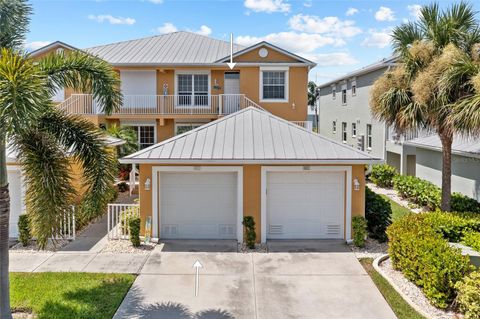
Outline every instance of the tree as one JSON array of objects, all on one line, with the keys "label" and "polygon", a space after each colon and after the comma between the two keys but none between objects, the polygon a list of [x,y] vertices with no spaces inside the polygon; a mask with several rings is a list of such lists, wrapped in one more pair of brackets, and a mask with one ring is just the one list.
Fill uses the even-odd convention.
[{"label": "tree", "polygon": [[308,84],[308,104],[309,106],[313,106],[315,105],[318,98],[317,86],[315,82],[311,81],[309,81]]},{"label": "tree", "polygon": [[32,222],[32,231],[41,246],[45,246],[49,238],[57,232],[60,218],[73,200],[74,190],[69,172],[70,168],[69,156],[74,158],[83,167],[85,194],[80,207],[80,213],[84,216],[96,216],[102,213],[110,195],[114,178],[111,172],[115,167],[115,160],[111,153],[106,150],[100,130],[86,120],[64,113],[52,104],[51,98],[57,87],[69,87],[77,91],[91,92],[107,114],[118,108],[121,102],[118,76],[107,63],[95,57],[79,52],[68,54],[53,54],[35,62],[21,50],[28,27],[31,7],[25,0],[0,0],[0,318],[11,318],[9,298],[8,249],[10,202],[9,198],[6,159],[6,147],[9,142],[18,152],[18,160],[25,175],[28,213]]},{"label": "tree", "polygon": [[119,126],[115,124],[109,126],[106,131],[108,135],[117,138],[124,140],[125,144],[118,146],[118,157],[123,157],[138,151],[139,148],[137,134],[134,130],[129,127],[125,126]]},{"label": "tree", "polygon": [[442,195],[441,210],[450,211],[451,187],[451,150],[455,128],[458,123],[454,122],[453,118],[459,103],[464,97],[466,87],[471,86],[465,76],[452,76],[452,70],[460,70],[454,66],[470,59],[472,50],[480,40],[479,26],[471,5],[461,2],[443,10],[435,3],[422,8],[418,21],[405,23],[395,28],[392,35],[392,42],[395,53],[398,57],[398,65],[386,73],[375,82],[371,92],[371,107],[373,115],[378,119],[393,127],[399,133],[425,128],[439,135],[442,145]]}]

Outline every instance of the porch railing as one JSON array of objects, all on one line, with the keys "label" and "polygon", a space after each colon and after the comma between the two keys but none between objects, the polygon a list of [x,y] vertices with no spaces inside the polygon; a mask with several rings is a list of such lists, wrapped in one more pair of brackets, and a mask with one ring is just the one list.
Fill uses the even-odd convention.
[{"label": "porch railing", "polygon": [[[247,97],[243,94],[222,94],[220,95],[124,95],[122,104],[119,109],[112,112],[115,115],[147,115],[149,114],[158,115],[226,115],[251,106],[261,108],[259,105]],[[93,97],[91,94],[72,94],[68,99],[57,106],[69,113],[84,115],[99,115],[103,114],[101,106]]]},{"label": "porch railing", "polygon": [[311,121],[293,121],[291,122],[306,129],[310,131],[313,131],[313,122]]},{"label": "porch railing", "polygon": [[64,214],[61,218],[59,222],[58,228],[55,233],[52,237],[55,239],[59,239],[76,240],[76,231],[75,210],[75,206],[72,205]]},{"label": "porch railing", "polygon": [[108,204],[107,211],[107,223],[108,239],[128,239],[130,235],[129,222],[131,218],[139,217],[140,215],[139,204],[116,204]]}]

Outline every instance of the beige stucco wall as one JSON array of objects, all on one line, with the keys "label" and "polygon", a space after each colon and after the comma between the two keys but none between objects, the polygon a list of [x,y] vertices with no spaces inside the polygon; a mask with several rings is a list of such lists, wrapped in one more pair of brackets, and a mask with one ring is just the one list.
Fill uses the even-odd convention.
[{"label": "beige stucco wall", "polygon": [[[243,216],[253,216],[255,220],[256,224],[257,241],[260,241],[261,237],[261,165],[243,165]],[[152,191],[153,187],[148,191],[144,190],[144,185],[147,178],[152,180],[152,166],[161,166],[163,165],[141,164],[140,167],[139,193],[140,197],[140,213],[142,221],[142,234],[144,230],[145,220],[147,216],[151,216],[153,211],[152,202]],[[365,212],[365,182],[364,165],[352,165],[352,180],[357,177],[361,186],[359,191],[354,191],[352,182],[352,200],[351,202],[352,216],[364,216]]]}]

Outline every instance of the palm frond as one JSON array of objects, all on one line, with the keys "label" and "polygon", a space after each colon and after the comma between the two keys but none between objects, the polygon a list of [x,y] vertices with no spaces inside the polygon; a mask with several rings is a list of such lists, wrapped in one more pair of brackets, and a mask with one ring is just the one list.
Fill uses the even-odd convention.
[{"label": "palm frond", "polygon": [[422,40],[423,36],[419,27],[417,23],[412,22],[408,22],[394,28],[392,32],[392,46],[395,53],[401,57],[402,61],[409,59],[409,49],[414,42]]},{"label": "palm frond", "polygon": [[84,217],[89,218],[100,216],[104,211],[107,203],[111,197],[112,187],[116,170],[116,162],[115,155],[107,149],[104,143],[102,132],[87,120],[57,111],[53,111],[45,114],[39,121],[39,130],[52,134],[57,140],[75,159],[82,167],[84,180],[82,184],[85,190],[83,201],[81,207],[81,212]]},{"label": "palm frond", "polygon": [[29,17],[32,11],[31,7],[26,0],[0,0],[0,48],[18,49],[23,46],[26,34],[28,31],[28,26],[30,21]]},{"label": "palm frond", "polygon": [[115,124],[110,126],[109,126],[106,132],[108,135],[124,140],[125,144],[118,146],[118,156],[121,157],[131,154],[139,150],[137,133],[131,128],[126,126],[119,126]]},{"label": "palm frond", "polygon": [[451,126],[455,128],[455,131],[461,134],[468,136],[476,137],[480,136],[480,94],[476,94],[468,97],[464,99],[453,107],[453,110],[450,119]]},{"label": "palm frond", "polygon": [[58,87],[68,87],[80,92],[89,93],[93,95],[94,100],[98,102],[103,111],[108,114],[118,109],[122,102],[122,96],[120,90],[120,81],[118,75],[107,62],[86,53],[76,51],[67,54],[61,53],[53,53],[40,60],[38,65],[39,69],[47,75],[48,79],[47,84],[50,90],[52,96]]}]

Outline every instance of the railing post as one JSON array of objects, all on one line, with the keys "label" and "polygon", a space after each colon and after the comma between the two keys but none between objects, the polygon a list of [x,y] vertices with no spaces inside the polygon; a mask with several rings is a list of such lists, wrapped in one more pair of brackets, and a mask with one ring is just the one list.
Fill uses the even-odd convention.
[{"label": "railing post", "polygon": [[223,105],[223,94],[219,94],[221,95],[218,95],[219,100],[218,104],[219,102],[219,115],[222,115],[223,113],[223,109],[222,111]]}]

